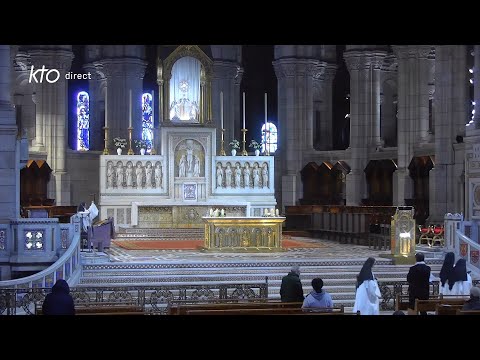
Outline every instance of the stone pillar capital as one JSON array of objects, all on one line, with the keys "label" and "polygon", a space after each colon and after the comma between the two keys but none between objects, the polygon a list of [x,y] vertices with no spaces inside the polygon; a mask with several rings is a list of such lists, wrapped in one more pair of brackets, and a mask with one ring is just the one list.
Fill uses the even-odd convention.
[{"label": "stone pillar capital", "polygon": [[278,79],[282,78],[286,78],[300,76],[313,76],[311,77],[320,76],[319,73],[323,73],[322,64],[327,64],[314,59],[306,59],[286,58],[284,59],[275,60],[273,64],[276,75]]},{"label": "stone pillar capital", "polygon": [[70,69],[72,61],[74,57],[73,52],[68,50],[54,50],[56,49],[46,50],[34,49],[29,51],[30,59],[31,64],[36,68],[44,66],[50,69],[56,69],[60,71],[67,71]]},{"label": "stone pillar capital", "polygon": [[107,78],[114,77],[132,77],[140,79],[143,79],[145,71],[147,64],[144,60],[139,59],[117,58],[111,58],[109,59],[104,59],[99,62],[102,66],[103,72]]},{"label": "stone pillar capital", "polygon": [[213,64],[213,70],[212,77],[215,79],[234,79],[238,73],[238,69],[240,65],[236,63],[218,60],[216,60]]}]

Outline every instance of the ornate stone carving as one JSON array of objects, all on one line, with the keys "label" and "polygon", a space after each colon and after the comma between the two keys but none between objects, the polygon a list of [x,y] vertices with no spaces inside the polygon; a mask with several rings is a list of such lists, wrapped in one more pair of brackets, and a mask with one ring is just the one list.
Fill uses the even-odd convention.
[{"label": "ornate stone carving", "polygon": [[201,144],[197,140],[191,139],[185,139],[178,144],[175,151],[175,159],[178,159],[178,177],[184,177],[188,178],[197,177],[203,177],[205,168],[205,153]]},{"label": "ornate stone carving", "polygon": [[6,230],[4,229],[0,229],[0,250],[5,250],[6,248],[6,242],[7,244],[6,237]]}]

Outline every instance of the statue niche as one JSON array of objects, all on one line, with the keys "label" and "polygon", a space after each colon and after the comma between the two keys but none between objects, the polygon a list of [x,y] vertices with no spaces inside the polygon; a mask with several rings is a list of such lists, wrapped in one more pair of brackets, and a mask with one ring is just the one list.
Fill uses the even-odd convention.
[{"label": "statue niche", "polygon": [[192,178],[203,177],[205,172],[205,153],[202,146],[198,141],[191,139],[187,139],[180,142],[175,149],[175,163],[177,171],[177,176],[181,178]]},{"label": "statue niche", "polygon": [[174,50],[169,56],[162,61],[160,57],[157,60],[157,81],[160,85],[160,91],[163,110],[165,120],[170,121],[174,124],[186,124],[211,123],[211,82],[213,61],[196,45],[181,45]]}]

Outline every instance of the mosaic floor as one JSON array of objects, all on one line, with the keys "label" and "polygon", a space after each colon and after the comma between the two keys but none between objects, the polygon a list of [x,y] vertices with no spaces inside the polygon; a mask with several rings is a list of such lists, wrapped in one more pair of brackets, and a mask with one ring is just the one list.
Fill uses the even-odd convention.
[{"label": "mosaic floor", "polygon": [[366,246],[350,244],[341,244],[336,241],[292,236],[292,240],[297,240],[316,244],[320,243],[323,246],[319,248],[291,248],[280,252],[260,253],[251,252],[241,253],[213,252],[204,252],[193,250],[127,250],[119,247],[112,243],[111,249],[105,249],[111,262],[128,262],[177,261],[194,261],[231,260],[270,260],[313,259],[365,259],[370,256],[377,257],[381,254],[389,254],[390,250],[380,250],[370,249]]}]

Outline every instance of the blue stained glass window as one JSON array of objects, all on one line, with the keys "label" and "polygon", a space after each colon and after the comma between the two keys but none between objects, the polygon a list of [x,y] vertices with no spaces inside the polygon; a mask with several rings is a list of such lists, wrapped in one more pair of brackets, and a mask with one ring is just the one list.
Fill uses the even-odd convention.
[{"label": "blue stained glass window", "polygon": [[[267,122],[267,130],[265,124],[262,125],[262,152],[265,152],[265,144],[266,144],[270,153],[274,153],[276,151],[277,147],[277,128],[273,123],[269,122]],[[266,136],[266,141],[265,138],[265,134]]]},{"label": "blue stained glass window", "polygon": [[82,91],[77,94],[77,149],[78,150],[88,151],[90,147],[89,144],[89,127],[90,129],[89,120],[89,97],[88,92]]},{"label": "blue stained glass window", "polygon": [[144,93],[142,96],[142,140],[146,140],[147,144],[147,153],[150,153],[151,151],[153,140],[153,132],[154,124],[152,103],[153,101],[151,93]]}]

